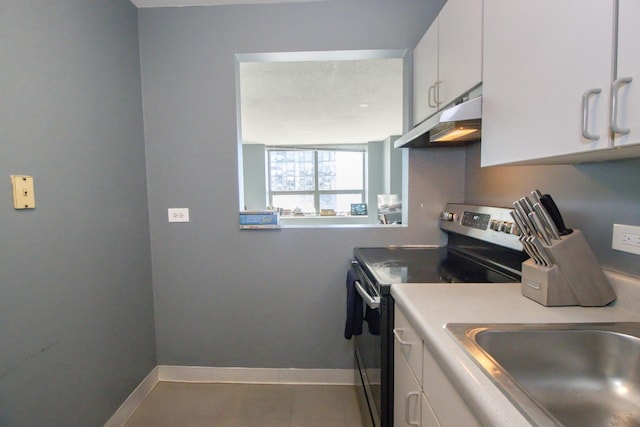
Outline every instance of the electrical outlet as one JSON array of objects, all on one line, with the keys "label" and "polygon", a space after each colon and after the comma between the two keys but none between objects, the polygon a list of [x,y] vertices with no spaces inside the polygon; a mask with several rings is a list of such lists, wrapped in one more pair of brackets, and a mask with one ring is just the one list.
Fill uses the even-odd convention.
[{"label": "electrical outlet", "polygon": [[13,187],[14,209],[31,209],[35,208],[35,198],[33,177],[24,175],[11,175],[11,179]]},{"label": "electrical outlet", "polygon": [[612,247],[613,249],[626,252],[640,255],[640,226],[634,226],[618,224],[613,224],[613,232]]},{"label": "electrical outlet", "polygon": [[168,208],[168,222],[189,222],[189,208]]}]

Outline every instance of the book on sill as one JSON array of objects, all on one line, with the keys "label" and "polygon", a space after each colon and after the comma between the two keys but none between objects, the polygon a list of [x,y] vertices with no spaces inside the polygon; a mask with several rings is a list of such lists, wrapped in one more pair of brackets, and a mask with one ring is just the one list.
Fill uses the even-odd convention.
[{"label": "book on sill", "polygon": [[274,211],[241,211],[239,215],[239,222],[241,226],[253,226],[278,225],[279,227],[280,221],[280,217],[278,212]]}]

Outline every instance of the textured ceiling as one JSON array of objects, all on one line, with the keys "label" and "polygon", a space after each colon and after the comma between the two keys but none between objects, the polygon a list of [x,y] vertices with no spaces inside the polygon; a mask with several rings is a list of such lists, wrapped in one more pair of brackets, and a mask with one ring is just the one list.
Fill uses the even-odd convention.
[{"label": "textured ceiling", "polygon": [[244,143],[262,143],[268,145],[327,144],[348,144],[382,140],[391,135],[402,134],[402,100],[403,88],[402,58],[357,60],[282,62],[240,62],[240,71],[242,135]]}]

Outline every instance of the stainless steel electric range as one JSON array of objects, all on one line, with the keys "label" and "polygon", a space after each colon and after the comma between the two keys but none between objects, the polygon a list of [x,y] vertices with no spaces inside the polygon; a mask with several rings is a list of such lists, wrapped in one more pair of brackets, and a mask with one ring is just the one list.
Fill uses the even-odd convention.
[{"label": "stainless steel electric range", "polygon": [[440,228],[448,235],[448,243],[446,247],[428,246],[407,246],[364,248],[355,248],[351,270],[347,278],[347,289],[354,288],[350,295],[358,295],[347,301],[348,312],[345,338],[353,337],[354,341],[357,380],[364,426],[387,427],[393,425],[393,347],[394,305],[390,290],[393,283],[491,283],[520,282],[521,263],[529,257],[523,252],[519,239],[519,231],[513,222],[509,212],[513,209],[459,204],[448,204],[440,216]]}]

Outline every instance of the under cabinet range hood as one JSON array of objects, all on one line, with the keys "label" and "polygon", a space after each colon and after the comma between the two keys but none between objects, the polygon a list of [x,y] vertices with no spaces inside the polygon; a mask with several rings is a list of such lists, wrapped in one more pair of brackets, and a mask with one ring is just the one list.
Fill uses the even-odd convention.
[{"label": "under cabinet range hood", "polygon": [[395,141],[394,148],[424,148],[445,147],[466,145],[480,140],[481,130],[482,96],[451,106],[432,116]]}]

